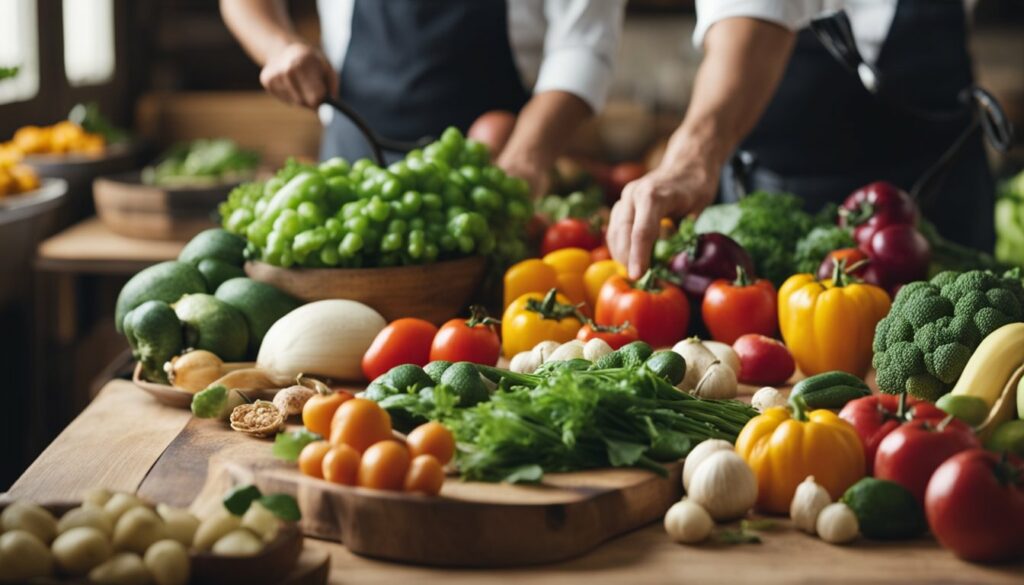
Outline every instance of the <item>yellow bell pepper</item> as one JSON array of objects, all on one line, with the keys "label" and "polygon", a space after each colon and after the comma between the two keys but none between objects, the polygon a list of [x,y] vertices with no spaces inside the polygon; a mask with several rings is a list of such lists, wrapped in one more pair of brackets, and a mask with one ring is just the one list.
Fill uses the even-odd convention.
[{"label": "yellow bell pepper", "polygon": [[805,419],[802,407],[796,406],[793,418],[784,407],[772,407],[750,420],[740,432],[735,445],[736,452],[749,464],[758,480],[758,492],[757,509],[766,513],[787,514],[797,486],[809,476],[813,475],[817,483],[823,486],[834,500],[838,499],[847,489],[866,474],[865,457],[862,444],[854,428],[831,411],[822,409],[808,413]]},{"label": "yellow bell pepper", "polygon": [[504,312],[501,326],[503,353],[508,359],[520,352],[529,350],[542,341],[548,340],[563,343],[574,339],[582,324],[575,305],[553,288],[545,294],[532,292],[522,295],[510,304]]},{"label": "yellow bell pepper", "polygon": [[584,273],[590,265],[592,260],[589,251],[579,248],[564,248],[549,253],[541,260],[555,270],[559,292],[563,293],[573,304],[587,303],[587,296],[583,277]]},{"label": "yellow bell pepper", "polygon": [[584,271],[583,280],[586,296],[586,301],[591,308],[595,308],[600,289],[611,276],[617,275],[626,277],[626,269],[622,264],[614,260],[600,260],[592,264]]},{"label": "yellow bell pepper", "polygon": [[839,370],[863,377],[871,366],[872,345],[876,324],[889,312],[890,302],[888,294],[880,287],[853,281],[846,275],[837,271],[838,283],[830,279],[819,282],[812,274],[797,274],[785,281],[778,293],[778,312],[781,334],[801,371],[808,376],[828,371]]},{"label": "yellow bell pepper", "polygon": [[525,260],[515,264],[508,269],[504,276],[504,298],[503,307],[507,308],[514,301],[528,292],[543,293],[558,286],[557,277],[555,269],[541,260],[535,258]]}]

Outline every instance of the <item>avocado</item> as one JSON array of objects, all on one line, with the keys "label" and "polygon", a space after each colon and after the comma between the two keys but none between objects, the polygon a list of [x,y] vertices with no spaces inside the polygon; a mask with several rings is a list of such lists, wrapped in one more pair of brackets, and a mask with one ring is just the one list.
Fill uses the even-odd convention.
[{"label": "avocado", "polygon": [[246,241],[240,237],[220,228],[213,228],[201,232],[185,245],[178,257],[179,261],[197,265],[202,259],[215,259],[220,260],[232,266],[241,267],[244,262],[244,252],[246,245]]},{"label": "avocado", "polygon": [[403,393],[414,386],[418,388],[433,386],[434,382],[423,369],[413,364],[403,364],[394,367],[378,378],[375,382],[389,386]]},{"label": "avocado", "polygon": [[245,358],[249,338],[248,327],[241,312],[210,294],[190,294],[183,297],[173,306],[177,316],[185,326],[185,346],[197,349],[202,349],[212,352],[225,361],[239,361]]},{"label": "avocado", "polygon": [[489,393],[475,365],[469,362],[456,362],[447,368],[441,376],[441,383],[450,388],[459,398],[458,407],[468,407],[489,400]]},{"label": "avocado", "polygon": [[183,350],[182,324],[171,307],[163,301],[147,301],[129,312],[124,318],[124,332],[134,356],[142,365],[145,379],[154,382],[167,383],[167,375],[163,368],[164,364]]},{"label": "avocado", "polygon": [[922,506],[912,494],[901,485],[891,481],[865,477],[849,488],[840,500],[848,505],[857,517],[862,534],[869,539],[880,540],[897,540],[914,538],[922,534],[927,528],[927,524]]},{"label": "avocado", "polygon": [[222,283],[216,290],[213,296],[236,309],[242,314],[248,326],[249,335],[248,354],[254,357],[257,353],[263,338],[271,326],[282,317],[301,305],[298,301],[271,285],[242,277],[230,279]]},{"label": "avocado", "polygon": [[245,277],[245,273],[240,267],[229,264],[221,260],[213,258],[204,258],[197,263],[196,267],[203,276],[207,284],[207,290],[214,291],[223,283],[228,280],[235,278]]},{"label": "avocado", "polygon": [[446,369],[452,365],[451,362],[444,360],[434,360],[429,363],[423,368],[425,373],[430,377],[434,384],[440,384],[441,377]]},{"label": "avocado", "polygon": [[162,301],[169,304],[178,301],[183,295],[207,292],[206,283],[201,273],[191,264],[175,261],[167,261],[149,267],[139,272],[130,279],[120,291],[115,307],[115,326],[118,332],[122,332],[125,314],[147,301],[154,300]]}]

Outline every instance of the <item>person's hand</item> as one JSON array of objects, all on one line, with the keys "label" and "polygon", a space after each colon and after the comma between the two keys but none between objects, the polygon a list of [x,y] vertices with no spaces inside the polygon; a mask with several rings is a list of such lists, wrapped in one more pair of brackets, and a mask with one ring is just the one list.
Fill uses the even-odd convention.
[{"label": "person's hand", "polygon": [[318,50],[302,42],[293,42],[269,58],[260,73],[260,82],[267,91],[279,99],[288,103],[315,109],[327,95],[336,96],[339,86],[338,75],[325,56]]},{"label": "person's hand", "polygon": [[531,194],[534,199],[547,194],[550,187],[550,176],[548,166],[536,163],[517,156],[506,148],[497,159],[496,165],[504,170],[508,175],[524,179],[529,185]]},{"label": "person's hand", "polygon": [[629,278],[640,278],[649,267],[652,248],[658,236],[661,218],[669,216],[681,216],[700,211],[713,201],[717,189],[718,179],[717,170],[706,168],[698,163],[674,167],[658,167],[639,179],[627,184],[623,190],[621,198],[613,207],[610,218],[606,238],[612,257],[627,266]]}]

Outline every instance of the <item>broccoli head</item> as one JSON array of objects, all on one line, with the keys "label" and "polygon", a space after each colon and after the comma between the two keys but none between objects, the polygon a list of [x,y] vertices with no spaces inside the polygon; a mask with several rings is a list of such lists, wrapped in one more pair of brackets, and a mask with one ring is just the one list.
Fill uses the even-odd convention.
[{"label": "broccoli head", "polygon": [[882,391],[894,394],[906,392],[924,399],[935,400],[947,392],[955,385],[972,353],[986,336],[1006,324],[1024,321],[1024,286],[1015,278],[978,270],[961,273],[947,271],[938,274],[929,281],[909,283],[899,291],[887,316],[879,322],[875,332],[873,365],[877,372],[877,383]]}]

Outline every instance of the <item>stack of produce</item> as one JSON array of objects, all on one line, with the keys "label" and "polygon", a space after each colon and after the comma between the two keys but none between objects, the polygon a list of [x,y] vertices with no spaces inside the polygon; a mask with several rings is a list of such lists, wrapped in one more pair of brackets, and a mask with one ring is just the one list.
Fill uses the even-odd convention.
[{"label": "stack of produce", "polygon": [[80,125],[69,120],[65,120],[48,127],[31,126],[25,126],[18,129],[9,142],[0,145],[1,147],[13,150],[23,155],[46,154],[76,154],[99,155],[104,153],[106,148],[106,141],[101,134],[88,132]]},{"label": "stack of produce", "polygon": [[350,164],[342,159],[330,159],[315,167],[291,163],[264,184],[256,183],[240,186],[219,209],[225,229],[248,240],[252,258],[283,267],[370,267],[421,264],[479,254],[494,257],[509,265],[525,256],[524,228],[531,211],[528,184],[490,164],[487,148],[476,141],[464,139],[457,129],[448,128],[439,141],[409,153],[405,159],[382,169],[366,159]]},{"label": "stack of produce", "polygon": [[142,172],[142,179],[144,183],[168,187],[191,187],[215,185],[250,180],[255,172],[259,161],[259,153],[241,148],[230,139],[202,139],[177,145],[165,152],[158,164],[144,168]]}]

